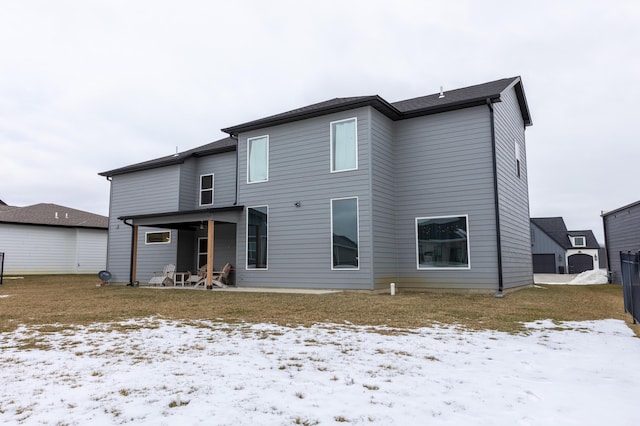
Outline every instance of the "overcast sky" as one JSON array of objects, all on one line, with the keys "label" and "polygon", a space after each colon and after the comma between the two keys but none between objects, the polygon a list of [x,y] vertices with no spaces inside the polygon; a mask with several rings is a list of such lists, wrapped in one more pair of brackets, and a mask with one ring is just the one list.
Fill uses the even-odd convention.
[{"label": "overcast sky", "polygon": [[526,130],[531,216],[563,216],[569,229],[592,229],[602,244],[601,210],[611,210],[640,199],[637,173],[640,155],[637,133],[640,65],[640,1],[403,1],[253,1],[143,0],[65,1],[1,0],[0,9],[0,200],[17,207],[46,202],[108,215],[109,183],[99,172],[187,150],[226,136],[219,129],[332,98],[376,94],[391,102],[436,92],[521,75],[534,124]]}]

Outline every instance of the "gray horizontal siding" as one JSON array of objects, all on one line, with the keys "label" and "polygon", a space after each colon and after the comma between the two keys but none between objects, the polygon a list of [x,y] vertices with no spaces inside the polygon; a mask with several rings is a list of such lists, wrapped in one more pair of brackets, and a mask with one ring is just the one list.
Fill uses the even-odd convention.
[{"label": "gray horizontal siding", "polygon": [[[111,183],[111,199],[110,204],[108,254],[107,268],[112,274],[114,282],[129,282],[129,277],[131,246],[131,228],[116,218],[123,216],[174,211],[179,209],[180,165],[174,165],[160,168],[113,176]],[[159,231],[159,228],[140,228],[139,230],[138,246],[137,279],[142,282],[148,281],[152,271],[162,270],[163,266],[168,263],[176,263],[175,246],[173,253],[170,246],[176,245],[174,238],[171,245],[161,246],[144,246],[144,232],[149,231]]]},{"label": "gray horizontal siding", "polygon": [[[269,205],[268,228],[268,270],[246,270],[246,216],[238,226],[237,253],[238,264],[237,279],[238,285],[274,287],[299,287],[372,289],[370,193],[369,156],[370,125],[368,108],[334,114],[239,135],[238,151],[239,203],[247,207]],[[331,271],[331,198],[358,197],[359,207],[360,255],[360,269],[356,271]],[[338,173],[330,173],[330,121],[358,117],[358,170]],[[269,182],[246,184],[247,138],[269,134]],[[293,206],[298,200],[302,207]]]},{"label": "gray horizontal siding", "polygon": [[[497,289],[497,254],[496,247],[490,119],[487,107],[476,107],[463,110],[417,118],[396,123],[395,158],[396,178],[396,229],[398,253],[399,282],[402,287],[419,288],[460,288]],[[418,270],[416,263],[416,236],[415,217],[457,216],[468,215],[471,270]]]},{"label": "gray horizontal siding", "polygon": [[634,206],[603,217],[603,222],[607,239],[606,244],[607,258],[609,263],[608,267],[613,275],[613,280],[616,284],[622,282],[620,255],[621,250],[625,252],[630,251],[635,252],[640,251],[640,206]]},{"label": "gray horizontal siding", "polygon": [[[525,129],[514,89],[509,89],[502,94],[502,102],[494,104],[495,114],[496,161],[497,169],[500,216],[503,281],[504,289],[533,284],[533,270],[531,252],[531,244],[530,223],[525,136]],[[516,168],[515,145],[517,141],[520,147],[520,176],[517,175]]]},{"label": "gray horizontal siding", "polygon": [[373,245],[372,246],[374,284],[376,288],[385,287],[398,279],[396,238],[395,229],[396,218],[395,213],[396,209],[395,162],[393,138],[394,134],[394,125],[391,121],[376,110],[371,110],[371,179],[372,197],[371,208]]},{"label": "gray horizontal siding", "polygon": [[236,152],[234,151],[201,157],[191,158],[186,161],[180,167],[180,210],[190,210],[197,209],[202,207],[207,208],[213,206],[200,206],[200,177],[203,175],[214,174],[214,202],[213,207],[220,207],[233,205],[235,201],[236,183]]}]

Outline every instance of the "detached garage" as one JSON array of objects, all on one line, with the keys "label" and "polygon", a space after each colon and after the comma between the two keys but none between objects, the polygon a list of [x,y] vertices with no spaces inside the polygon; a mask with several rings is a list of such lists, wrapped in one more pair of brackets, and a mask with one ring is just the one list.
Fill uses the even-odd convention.
[{"label": "detached garage", "polygon": [[4,253],[4,275],[56,274],[93,274],[105,268],[108,230],[108,221],[107,217],[53,204],[40,204],[24,207],[7,206],[3,202],[0,206],[0,252]]},{"label": "detached garage", "polygon": [[562,217],[550,217],[548,218],[531,218],[531,232],[533,267],[534,273],[578,274],[588,270],[600,269],[599,253],[600,247],[592,231],[588,230],[568,231]]}]

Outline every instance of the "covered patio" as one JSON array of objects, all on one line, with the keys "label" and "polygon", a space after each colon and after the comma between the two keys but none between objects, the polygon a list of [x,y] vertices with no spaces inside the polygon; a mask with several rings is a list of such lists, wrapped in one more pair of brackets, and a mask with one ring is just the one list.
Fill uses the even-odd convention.
[{"label": "covered patio", "polygon": [[[206,285],[208,289],[212,287],[216,259],[235,265],[235,241],[237,225],[241,218],[245,206],[230,206],[226,207],[211,208],[188,211],[166,212],[147,214],[120,216],[119,220],[131,227],[131,246],[129,284],[133,284],[137,280],[138,262],[154,262],[147,254],[143,260],[138,245],[140,244],[139,231],[140,227],[144,227],[175,230],[177,239],[175,245],[175,262],[177,271],[194,271],[206,264]],[[218,253],[215,252],[218,244]]]}]

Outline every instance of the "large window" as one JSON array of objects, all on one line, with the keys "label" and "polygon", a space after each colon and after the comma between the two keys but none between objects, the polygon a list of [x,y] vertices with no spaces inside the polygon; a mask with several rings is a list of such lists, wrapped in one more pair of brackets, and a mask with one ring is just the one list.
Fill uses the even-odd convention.
[{"label": "large window", "polygon": [[145,232],[145,244],[167,244],[171,242],[171,231],[165,231],[161,232]]},{"label": "large window", "polygon": [[468,216],[459,216],[429,217],[416,218],[417,252],[417,269],[454,268],[469,268]]},{"label": "large window", "polygon": [[331,199],[332,250],[332,269],[358,269],[359,265],[358,204],[358,198]]},{"label": "large window", "polygon": [[267,240],[268,208],[267,206],[247,208],[247,269],[267,269]]},{"label": "large window", "polygon": [[248,159],[247,164],[247,183],[253,183],[268,181],[269,143],[269,136],[260,136],[262,137],[250,138],[247,142],[247,155]]},{"label": "large window", "polygon": [[356,126],[357,122],[356,117],[344,120],[331,122],[331,171],[334,172],[351,170],[355,170],[358,166],[357,151],[357,135]]},{"label": "large window", "polygon": [[214,190],[213,192],[214,184],[214,174],[209,174],[205,175],[200,175],[200,206],[213,205],[213,198]]}]

